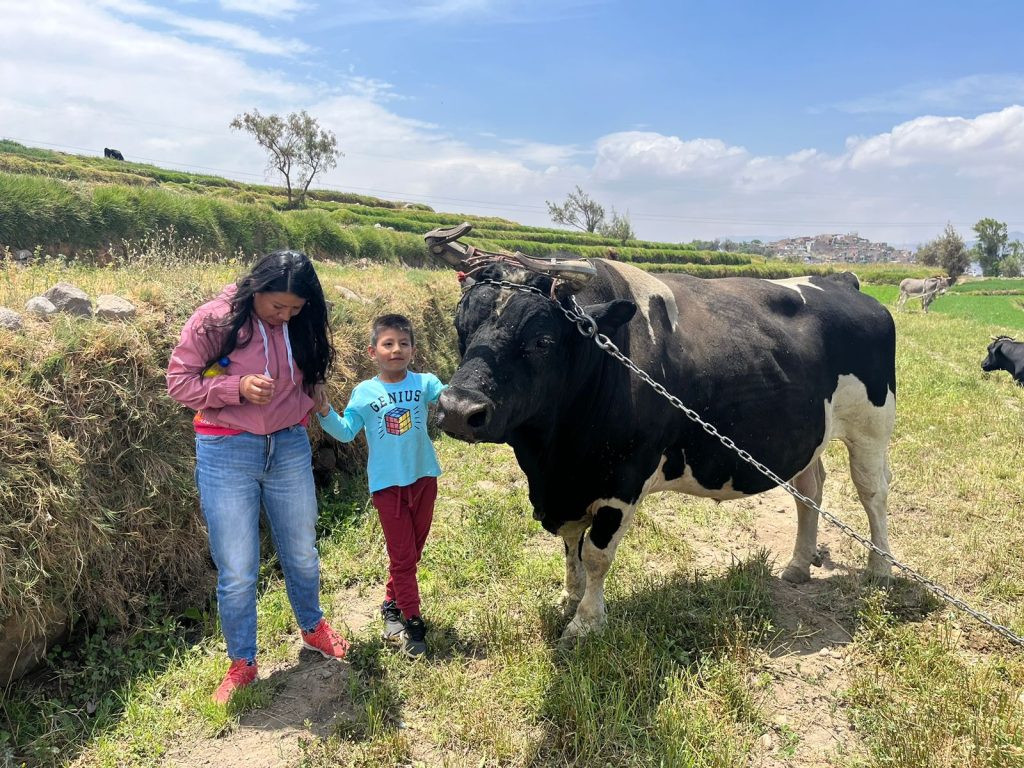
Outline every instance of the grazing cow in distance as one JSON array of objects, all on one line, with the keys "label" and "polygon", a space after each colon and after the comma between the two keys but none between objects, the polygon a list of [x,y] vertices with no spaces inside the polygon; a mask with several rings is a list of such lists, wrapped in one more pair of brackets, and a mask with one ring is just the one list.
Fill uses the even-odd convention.
[{"label": "grazing cow in distance", "polygon": [[120,151],[116,149],[104,148],[104,154],[105,158],[115,159],[120,161],[124,161],[124,157]]},{"label": "grazing cow in distance", "polygon": [[1019,386],[1024,386],[1024,342],[1019,342],[1007,336],[997,336],[988,347],[987,356],[981,365],[983,371],[990,372],[1000,370],[1005,370],[1011,375]]},{"label": "grazing cow in distance", "polygon": [[[566,569],[562,605],[569,620],[563,638],[581,636],[603,625],[606,615],[603,582],[640,502],[648,493],[670,490],[721,500],[761,493],[778,485],[714,438],[576,328],[561,309],[587,312],[597,330],[671,393],[815,503],[821,502],[825,473],[821,457],[831,439],[847,445],[852,479],[869,520],[872,543],[887,554],[887,498],[890,476],[886,454],[895,419],[895,329],[892,315],[871,296],[860,293],[853,275],[815,276],[773,281],[750,278],[703,279],[683,274],[653,275],[625,263],[601,259],[560,263],[513,254],[488,254],[456,242],[471,228],[467,224],[426,234],[430,251],[461,272],[463,291],[455,316],[461,362],[440,400],[438,423],[447,434],[466,441],[508,443],[527,477],[534,518],[563,539]],[[817,512],[798,500],[796,544],[782,578],[794,583],[807,581],[817,558]],[[891,569],[883,556],[871,552],[867,565],[871,575],[888,579]]]},{"label": "grazing cow in distance", "polygon": [[952,277],[931,277],[923,279],[907,278],[900,282],[900,294],[897,304],[897,310],[901,310],[908,298],[921,298],[923,311],[927,314],[929,306],[936,297],[944,292],[956,281]]}]

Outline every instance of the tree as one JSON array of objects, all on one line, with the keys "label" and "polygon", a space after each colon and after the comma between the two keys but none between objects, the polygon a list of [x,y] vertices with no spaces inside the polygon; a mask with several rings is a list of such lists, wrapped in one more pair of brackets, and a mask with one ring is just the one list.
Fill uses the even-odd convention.
[{"label": "tree", "polygon": [[939,266],[940,261],[940,256],[938,246],[938,239],[930,241],[919,247],[915,254],[915,259],[918,263],[930,266]]},{"label": "tree", "polygon": [[956,231],[951,223],[947,223],[943,235],[919,248],[916,254],[917,261],[922,264],[941,267],[952,278],[956,279],[965,272],[970,263],[970,255],[962,238]]},{"label": "tree", "polygon": [[563,225],[576,227],[587,232],[596,232],[603,222],[605,217],[604,208],[583,191],[580,187],[576,186],[575,191],[569,194],[564,204],[558,205],[549,201],[545,201],[548,207],[549,214],[554,222]]},{"label": "tree", "polygon": [[978,242],[975,247],[979,263],[985,276],[994,276],[1000,273],[1000,262],[1005,256],[1004,250],[1008,240],[1007,225],[990,218],[985,218],[978,221],[973,228],[978,237]]},{"label": "tree", "polygon": [[636,238],[635,232],[633,231],[629,217],[628,211],[623,215],[618,215],[613,206],[610,221],[605,221],[598,225],[598,231],[602,236],[618,240],[622,245],[626,245],[627,241]]},{"label": "tree", "polygon": [[288,207],[300,207],[304,206],[306,193],[314,177],[319,173],[337,167],[337,159],[342,153],[338,149],[335,133],[320,128],[318,122],[304,110],[284,117],[274,114],[264,116],[255,108],[251,113],[242,113],[229,124],[232,129],[248,131],[268,153],[268,171],[276,171],[283,176],[288,196]]},{"label": "tree", "polygon": [[1006,254],[1000,264],[1000,272],[1003,277],[1020,277],[1024,271],[1024,244],[1019,240],[1015,240],[1008,243],[1006,249]]}]

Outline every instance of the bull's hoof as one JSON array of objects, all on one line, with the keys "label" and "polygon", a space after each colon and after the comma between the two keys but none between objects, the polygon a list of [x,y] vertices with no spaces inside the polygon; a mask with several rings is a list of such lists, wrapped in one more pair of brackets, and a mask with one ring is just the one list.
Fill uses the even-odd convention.
[{"label": "bull's hoof", "polygon": [[567,591],[563,590],[558,600],[557,605],[564,618],[568,618],[574,616],[583,596],[578,597],[570,595]]},{"label": "bull's hoof", "polygon": [[790,563],[781,574],[781,578],[791,584],[801,584],[810,581],[810,571],[809,566],[801,567]]},{"label": "bull's hoof", "polygon": [[892,581],[892,570],[890,564],[883,558],[873,553],[869,554],[867,571],[865,577],[871,582],[883,587],[888,587]]},{"label": "bull's hoof", "polygon": [[568,643],[573,642],[599,630],[606,624],[604,619],[586,622],[577,615],[573,618],[563,631],[560,638],[561,643]]}]

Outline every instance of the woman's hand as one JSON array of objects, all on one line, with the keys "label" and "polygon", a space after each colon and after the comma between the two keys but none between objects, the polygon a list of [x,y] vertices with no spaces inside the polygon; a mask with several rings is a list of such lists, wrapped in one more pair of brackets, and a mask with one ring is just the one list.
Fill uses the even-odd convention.
[{"label": "woman's hand", "polygon": [[242,377],[239,384],[239,391],[240,395],[250,402],[256,405],[264,405],[269,404],[273,397],[274,391],[274,380],[262,374],[247,375]]}]

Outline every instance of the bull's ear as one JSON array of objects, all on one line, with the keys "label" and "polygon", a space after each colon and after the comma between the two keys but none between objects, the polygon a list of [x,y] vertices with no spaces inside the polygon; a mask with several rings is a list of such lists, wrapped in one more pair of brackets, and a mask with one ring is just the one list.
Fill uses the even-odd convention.
[{"label": "bull's ear", "polygon": [[583,310],[597,322],[599,332],[609,336],[632,319],[637,309],[637,305],[630,301],[618,299],[605,303],[586,306]]}]

